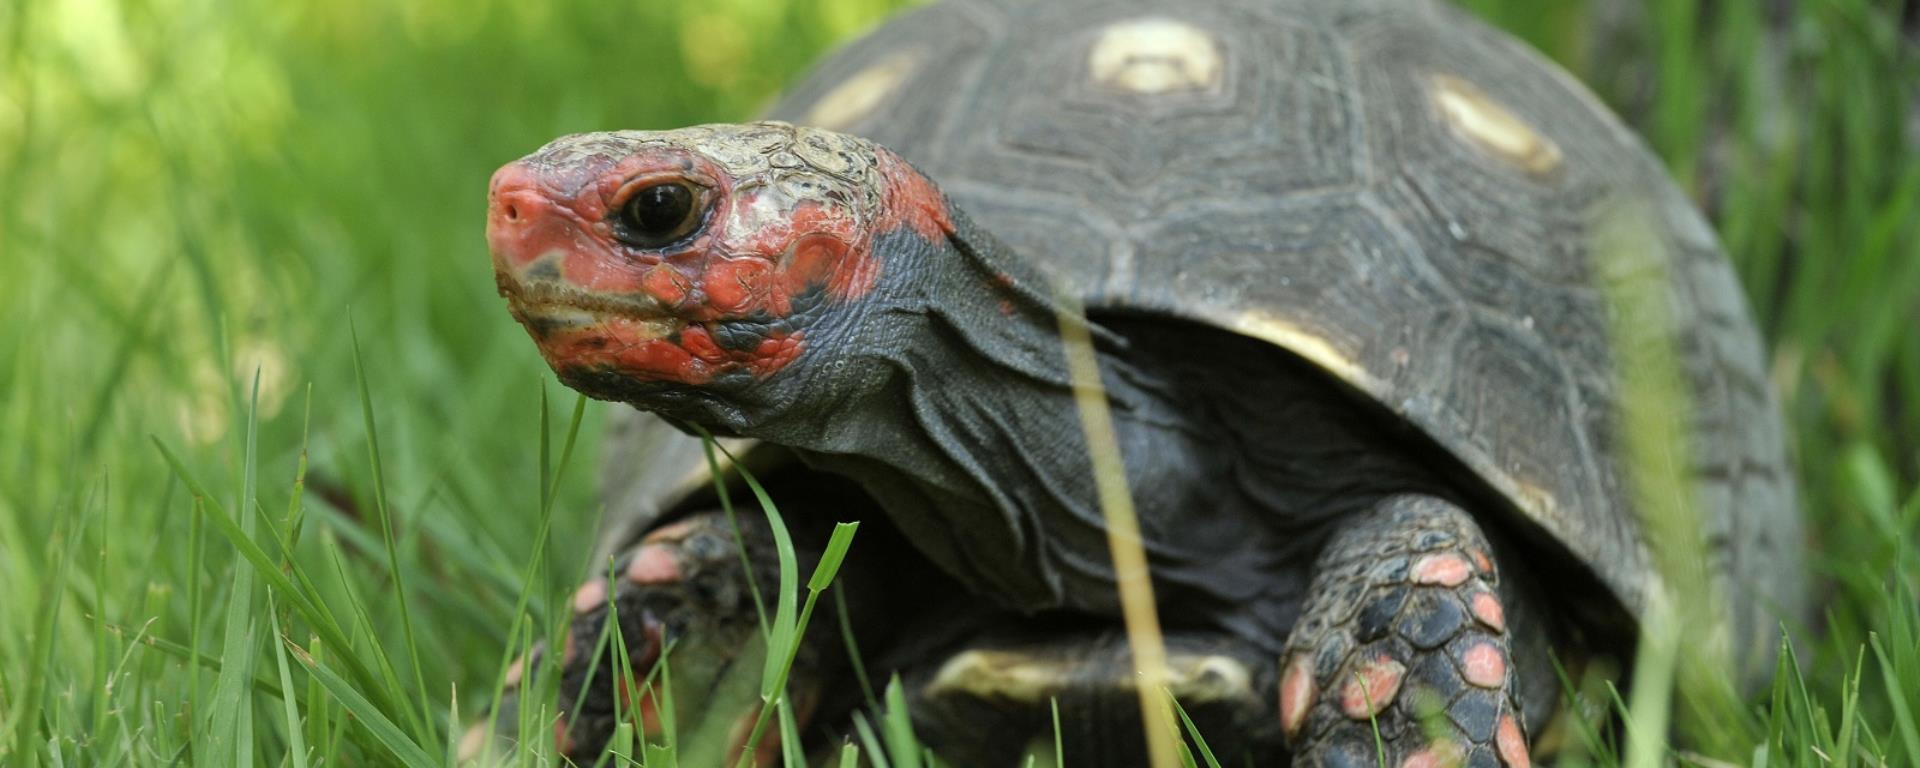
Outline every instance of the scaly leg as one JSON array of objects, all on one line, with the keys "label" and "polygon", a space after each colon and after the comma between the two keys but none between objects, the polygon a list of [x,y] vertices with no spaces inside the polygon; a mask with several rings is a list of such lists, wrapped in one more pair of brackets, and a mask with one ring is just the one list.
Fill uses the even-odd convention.
[{"label": "scaly leg", "polygon": [[[1492,549],[1476,521],[1458,506],[1430,496],[1395,496],[1342,524],[1319,555],[1305,609],[1289,638],[1280,683],[1281,724],[1300,766],[1399,766],[1403,768],[1437,768],[1441,766],[1529,766],[1530,758],[1513,653],[1516,633],[1541,633],[1537,620],[1521,626],[1502,593]],[[1527,671],[1540,672],[1530,657]]]},{"label": "scaly leg", "polygon": [[[636,738],[659,736],[661,698],[650,674],[669,646],[678,730],[698,729],[706,719],[719,718],[704,733],[723,734],[729,755],[722,759],[732,764],[758,711],[759,620],[733,528],[720,512],[693,513],[655,530],[613,563],[612,582],[604,574],[589,579],[572,597],[573,616],[559,658],[561,721],[554,725],[555,744],[560,754],[587,765],[596,759],[622,719],[635,724]],[[745,544],[763,600],[772,600],[778,581],[770,536],[756,509],[739,515]],[[806,644],[796,662],[788,690],[802,719],[817,696],[817,644]],[[539,647],[508,671],[508,684],[517,694],[508,701],[495,732],[511,734],[521,679],[547,650]],[[759,763],[768,764],[778,754],[778,730],[770,727],[759,742]],[[604,649],[611,645],[609,614],[617,617],[622,665]],[[479,752],[476,732],[464,752]],[[807,567],[817,554],[801,553]]]}]

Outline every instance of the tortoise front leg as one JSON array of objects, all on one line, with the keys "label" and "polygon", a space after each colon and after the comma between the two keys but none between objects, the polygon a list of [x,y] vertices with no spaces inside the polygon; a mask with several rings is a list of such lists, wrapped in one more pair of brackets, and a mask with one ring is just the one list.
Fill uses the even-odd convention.
[{"label": "tortoise front leg", "polygon": [[[757,511],[739,515],[743,542],[718,510],[693,513],[647,533],[640,543],[613,561],[610,575],[592,577],[575,592],[571,602],[572,618],[559,655],[559,719],[552,728],[557,753],[583,765],[595,762],[622,720],[633,723],[637,738],[655,739],[662,735],[662,698],[655,666],[665,658],[671,670],[678,730],[690,729],[724,741],[725,755],[708,755],[714,762],[734,763],[758,710],[757,686],[761,660],[760,623],[740,551],[744,546],[761,590],[777,585],[771,536]],[[802,721],[818,698],[819,649],[813,643],[804,647],[789,683]],[[538,646],[529,657],[516,662],[508,674],[510,691],[495,732],[505,740],[515,729],[522,678],[551,650]],[[756,764],[773,765],[778,753],[778,730],[761,738]],[[462,750],[465,758],[478,757],[486,746],[478,742],[481,726],[475,726]],[[800,553],[811,564],[818,551],[809,547]],[[618,633],[610,632],[617,617]]]},{"label": "tortoise front leg", "polygon": [[[1470,514],[1446,501],[1429,496],[1395,496],[1342,524],[1318,557],[1304,612],[1289,637],[1280,686],[1281,724],[1300,766],[1528,766],[1530,759],[1513,652],[1516,632],[1533,634],[1523,646],[1537,648],[1542,627],[1513,610],[1499,589],[1499,573],[1486,537]],[[1529,673],[1543,672],[1530,662]]]},{"label": "tortoise front leg", "polygon": [[[748,566],[769,612],[775,607],[779,562],[767,521],[759,509],[739,510],[740,537],[718,509],[687,513],[652,530],[605,569],[577,590],[572,600],[573,616],[558,657],[560,718],[552,730],[556,752],[585,766],[597,760],[621,721],[633,723],[636,734],[657,742],[666,737],[656,669],[662,662],[672,681],[675,732],[683,765],[733,765],[759,711],[758,693],[764,652],[761,619],[747,581]],[[879,679],[977,627],[983,616],[882,520],[869,519],[863,526],[835,581],[868,667]],[[818,609],[802,640],[787,684],[802,733],[816,735],[838,729],[862,696],[851,675],[835,607]],[[802,578],[812,572],[841,513],[862,511],[814,484],[811,495],[797,491],[785,511]],[[770,726],[759,741],[756,765],[778,764],[779,729]],[[504,736],[516,730],[519,698],[509,695],[494,733]],[[545,650],[538,649],[508,675],[516,693]],[[494,745],[479,743],[483,728],[475,727],[461,752],[477,757]],[[608,618],[616,616],[621,643],[612,643]]]},{"label": "tortoise front leg", "polygon": [[[559,698],[563,708],[581,704],[571,713],[570,733],[562,739],[563,751],[584,764],[599,754],[616,724],[615,712],[628,713],[648,740],[661,737],[660,701],[647,680],[671,644],[671,659],[665,659],[673,677],[682,729],[692,728],[725,735],[727,762],[734,763],[759,709],[757,687],[762,648],[758,641],[760,625],[747,572],[748,564],[760,590],[774,590],[778,583],[774,545],[762,517],[754,510],[738,516],[742,541],[722,512],[712,510],[692,514],[647,533],[638,546],[613,561],[612,580],[596,576],[575,592],[568,650],[575,661],[563,664]],[[818,648],[806,645],[790,679],[790,691],[803,724],[817,696]],[[622,678],[611,654],[603,654],[596,666],[591,659],[611,616],[618,616],[626,666],[633,676]],[[757,765],[771,765],[778,753],[778,731],[760,740]],[[802,545],[799,555],[811,565],[818,552]]]}]

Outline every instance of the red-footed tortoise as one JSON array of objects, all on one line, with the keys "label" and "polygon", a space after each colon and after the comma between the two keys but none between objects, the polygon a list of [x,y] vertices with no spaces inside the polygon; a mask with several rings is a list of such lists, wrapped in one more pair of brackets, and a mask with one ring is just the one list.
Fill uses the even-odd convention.
[{"label": "red-footed tortoise", "polygon": [[[488,235],[501,292],[562,381],[592,397],[629,403],[675,426],[751,440],[807,550],[839,516],[885,519],[844,570],[863,656],[908,678],[922,735],[960,764],[992,764],[1048,728],[1045,701],[1062,696],[1073,757],[1103,766],[1141,760],[1112,563],[1060,335],[1061,313],[1088,320],[1174,659],[1174,692],[1204,714],[1215,747],[1327,765],[1522,764],[1560,689],[1549,655],[1630,654],[1640,621],[1667,590],[1655,537],[1688,533],[1718,612],[1689,636],[1727,644],[1744,680],[1765,676],[1778,622],[1804,612],[1800,520],[1763,352],[1733,274],[1710,229],[1639,141],[1568,75],[1529,49],[1443,3],[1421,0],[949,1],[903,15],[825,62],[772,111],[782,122],[569,135],[500,170],[492,180]],[[581,592],[562,701],[585,698],[562,742],[575,753],[599,750],[624,683],[583,685],[590,631],[617,597],[629,656],[643,673],[667,640],[685,657],[723,658],[755,637],[739,559],[707,496],[667,491],[698,450],[657,434],[610,466],[623,505],[644,514],[645,543]],[[824,727],[858,700],[829,630],[797,673],[797,711]],[[1633,451],[1661,423],[1682,438],[1658,469]],[[1650,497],[1685,488],[1680,528],[1650,520]],[[770,567],[763,535],[749,532],[755,567]]]}]

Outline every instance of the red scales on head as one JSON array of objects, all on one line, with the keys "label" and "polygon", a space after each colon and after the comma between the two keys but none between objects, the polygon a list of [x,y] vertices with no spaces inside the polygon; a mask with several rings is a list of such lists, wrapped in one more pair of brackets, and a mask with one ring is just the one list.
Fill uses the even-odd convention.
[{"label": "red scales on head", "polygon": [[702,385],[735,370],[766,378],[794,361],[807,349],[806,314],[857,301],[873,289],[885,265],[873,249],[876,236],[906,227],[927,240],[944,237],[949,227],[938,189],[890,152],[855,137],[777,123],[693,127],[674,131],[583,134],[563,138],[497,171],[491,184],[488,235],[500,291],[556,372],[610,373],[634,381]]}]

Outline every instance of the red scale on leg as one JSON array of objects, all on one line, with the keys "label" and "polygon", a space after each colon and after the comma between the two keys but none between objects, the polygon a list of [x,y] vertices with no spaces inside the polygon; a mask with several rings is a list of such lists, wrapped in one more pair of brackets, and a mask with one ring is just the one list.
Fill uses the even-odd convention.
[{"label": "red scale on leg", "polygon": [[1504,632],[1506,628],[1503,609],[1497,598],[1490,592],[1483,591],[1474,594],[1469,600],[1469,607],[1474,616],[1482,623],[1498,632]]},{"label": "red scale on leg", "polygon": [[1410,755],[1400,764],[1400,768],[1458,768],[1463,764],[1464,760],[1460,747],[1453,742],[1442,740]]},{"label": "red scale on leg", "polygon": [[1297,653],[1288,665],[1280,686],[1280,716],[1283,730],[1289,738],[1295,737],[1301,729],[1312,706],[1315,693],[1311,654]]},{"label": "red scale on leg", "polygon": [[624,572],[625,578],[635,584],[650,585],[679,582],[683,577],[678,562],[671,548],[665,544],[647,544],[640,548]]},{"label": "red scale on leg", "polygon": [[1413,564],[1411,575],[1416,583],[1452,587],[1461,585],[1472,573],[1470,564],[1458,554],[1452,552],[1422,556]]},{"label": "red scale on leg", "polygon": [[1494,567],[1487,553],[1483,550],[1476,548],[1469,551],[1475,566],[1482,575],[1491,575],[1494,571]]},{"label": "red scale on leg", "polygon": [[575,613],[585,613],[606,604],[608,592],[607,583],[604,579],[595,578],[587,582],[577,589],[572,598],[572,606]]},{"label": "red scale on leg", "polygon": [[1498,726],[1495,737],[1496,748],[1502,761],[1510,768],[1530,768],[1530,757],[1524,735],[1516,719],[1510,714],[1502,717]]},{"label": "red scale on leg", "polygon": [[[1331,539],[1319,557],[1303,615],[1289,636],[1289,647],[1320,646],[1337,648],[1344,657],[1337,680],[1323,683],[1333,691],[1312,692],[1344,715],[1297,725],[1288,702],[1307,688],[1282,676],[1282,728],[1298,727],[1288,740],[1299,764],[1373,764],[1376,760],[1400,768],[1447,768],[1504,762],[1508,768],[1527,765],[1525,737],[1517,721],[1515,678],[1528,675],[1509,654],[1509,634],[1537,627],[1507,627],[1505,601],[1489,587],[1497,576],[1491,552],[1470,513],[1435,499],[1388,499],[1373,514],[1357,518]],[[1436,719],[1424,717],[1429,702],[1439,707]]]},{"label": "red scale on leg", "polygon": [[1404,665],[1386,654],[1378,654],[1359,663],[1347,676],[1340,689],[1342,712],[1352,719],[1364,719],[1376,715],[1391,703],[1398,691],[1406,670]]},{"label": "red scale on leg", "polygon": [[1506,660],[1500,649],[1491,642],[1482,640],[1467,646],[1460,658],[1460,665],[1462,676],[1468,683],[1482,688],[1497,689],[1504,684],[1506,677]]}]

